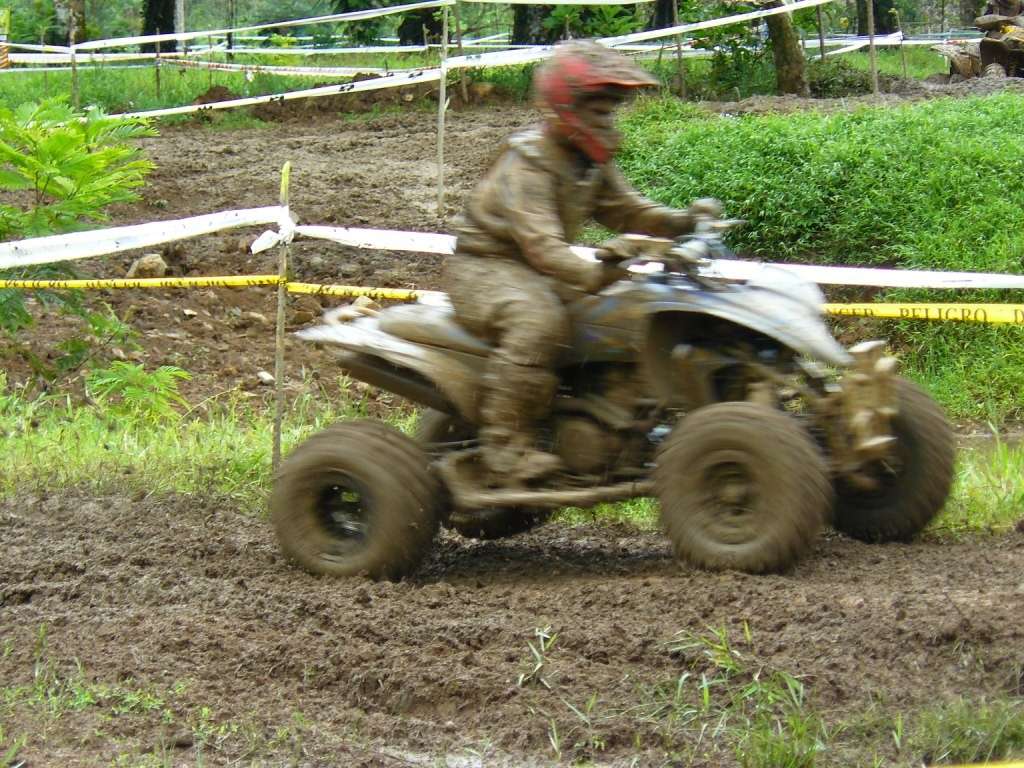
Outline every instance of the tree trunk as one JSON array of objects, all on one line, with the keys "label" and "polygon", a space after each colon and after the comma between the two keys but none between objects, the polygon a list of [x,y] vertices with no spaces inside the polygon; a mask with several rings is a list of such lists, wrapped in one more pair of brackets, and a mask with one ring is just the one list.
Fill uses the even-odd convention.
[{"label": "tree trunk", "polygon": [[513,25],[511,43],[516,44],[549,44],[557,40],[560,36],[560,30],[546,30],[543,23],[555,8],[551,6],[539,6],[516,4],[514,9]]},{"label": "tree trunk", "polygon": [[[435,8],[430,8],[405,14],[397,30],[400,44],[405,45],[423,45],[429,42],[440,42],[442,31],[442,22],[440,18],[435,18]],[[424,39],[424,28],[431,40]]]},{"label": "tree trunk", "polygon": [[674,17],[673,10],[676,0],[655,0],[654,11],[647,29],[660,29],[672,26]]},{"label": "tree trunk", "polygon": [[85,0],[54,0],[54,11],[57,31],[61,40],[70,43],[72,39],[77,43],[84,42],[86,38],[86,27]]},{"label": "tree trunk", "polygon": [[[159,33],[168,34],[175,31],[175,0],[146,0],[143,25],[143,35],[151,35]],[[175,41],[169,41],[160,44],[161,51],[173,51],[178,49]],[[155,51],[156,45],[144,45],[143,50],[149,52]]]},{"label": "tree trunk", "polygon": [[[772,47],[777,79],[777,91],[781,94],[793,94],[801,96],[809,96],[809,88],[805,77],[803,48],[792,21],[791,14],[785,13],[765,17],[767,22],[769,37]],[[772,4],[777,7],[782,4],[777,0]]]},{"label": "tree trunk", "polygon": [[959,17],[960,25],[964,27],[970,28],[974,27],[974,21],[981,13],[983,5],[979,0],[960,0],[959,7]]},{"label": "tree trunk", "polygon": [[[895,15],[891,12],[895,7],[895,0],[874,0],[873,7],[876,35],[884,35],[896,32]],[[857,34],[864,37],[869,34],[867,18],[866,0],[857,0],[857,19],[858,23]]]}]

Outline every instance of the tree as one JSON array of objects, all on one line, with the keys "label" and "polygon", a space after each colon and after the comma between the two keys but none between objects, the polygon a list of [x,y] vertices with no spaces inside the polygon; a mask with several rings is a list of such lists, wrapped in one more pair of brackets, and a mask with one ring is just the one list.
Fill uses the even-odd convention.
[{"label": "tree", "polygon": [[[145,10],[143,24],[143,35],[151,35],[159,33],[167,34],[175,31],[175,0],[145,0]],[[175,41],[168,41],[160,45],[161,51],[174,51],[177,47]],[[146,45],[143,50],[155,51],[156,45]]]},{"label": "tree", "polygon": [[561,30],[550,30],[544,23],[554,10],[554,6],[540,6],[516,4],[514,8],[513,24],[511,42],[515,44],[549,44],[559,39]]},{"label": "tree", "polygon": [[84,42],[87,38],[86,25],[85,0],[54,0],[54,9],[57,34],[62,41]]},{"label": "tree", "polygon": [[[884,35],[896,32],[895,15],[892,11],[896,8],[894,0],[873,0],[873,8],[875,27],[874,34],[879,35]],[[865,36],[869,34],[867,16],[866,0],[857,0],[858,35]]]},{"label": "tree", "polygon": [[[791,14],[785,13],[766,16],[777,79],[777,90],[781,93],[809,96],[809,89],[804,72],[805,66],[803,47],[794,27]],[[781,0],[775,0],[771,5],[777,7],[782,5]]]}]

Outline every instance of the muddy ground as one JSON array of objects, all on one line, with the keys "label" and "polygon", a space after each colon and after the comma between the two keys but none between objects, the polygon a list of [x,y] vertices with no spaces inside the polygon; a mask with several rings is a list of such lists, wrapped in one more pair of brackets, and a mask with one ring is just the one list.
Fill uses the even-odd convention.
[{"label": "muddy ground", "polygon": [[[107,765],[121,754],[125,764],[216,765],[372,766],[449,765],[545,765],[557,762],[550,735],[558,732],[563,756],[615,765],[733,765],[729,736],[700,740],[698,726],[673,719],[666,706],[685,672],[684,697],[692,705],[698,701],[696,681],[719,674],[699,649],[672,650],[685,632],[709,636],[709,628],[725,628],[747,672],[712,695],[715,706],[759,669],[797,674],[806,685],[809,706],[851,729],[820,762],[832,765],[866,764],[873,749],[893,763],[919,764],[922,754],[894,754],[890,734],[897,711],[911,724],[914,710],[948,699],[1023,695],[1024,533],[990,540],[872,547],[834,536],[822,539],[814,555],[789,575],[764,577],[696,572],[677,565],[659,534],[615,527],[550,525],[504,542],[478,543],[448,535],[417,577],[401,584],[316,579],[282,562],[265,521],[243,517],[217,502],[188,499],[65,498],[55,495],[0,503],[5,557],[0,561],[0,613],[5,644],[0,673],[5,685],[39,686],[40,677],[86,692],[55,717],[41,704],[19,706],[4,724],[7,734],[29,733],[25,766]],[[527,644],[545,626],[557,635],[536,682],[517,684],[535,665]],[[145,691],[161,703],[150,710],[95,691],[97,682],[118,690]],[[589,715],[590,729],[569,705]]]},{"label": "muddy ground", "polygon": [[[0,684],[23,697],[1,722],[0,759],[13,738],[27,736],[17,760],[35,766],[119,765],[547,765],[559,757],[615,765],[733,765],[731,730],[710,738],[718,718],[686,720],[670,705],[682,674],[687,707],[697,701],[695,681],[719,674],[699,649],[679,650],[672,641],[725,627],[744,670],[711,698],[714,712],[759,669],[786,671],[804,680],[810,705],[831,723],[852,723],[823,759],[827,765],[867,764],[875,750],[888,762],[916,764],[928,756],[907,746],[897,754],[891,734],[895,717],[945,700],[1024,695],[1024,532],[991,538],[871,547],[830,535],[794,573],[768,577],[693,572],[677,566],[659,534],[623,528],[550,526],[505,542],[475,543],[447,534],[420,575],[402,584],[317,580],[283,563],[265,521],[240,515],[229,502],[188,498],[96,498],[56,494],[0,502]],[[115,212],[120,224],[275,203],[282,162],[293,162],[292,208],[303,222],[436,231],[434,112],[412,108],[402,113],[348,118],[315,117],[241,129],[173,125],[142,144],[157,165],[140,203]],[[182,388],[192,401],[239,386],[264,397],[255,373],[272,367],[272,295],[259,290],[154,293],[110,292],[100,296],[140,332],[140,349],[114,352],[152,364],[176,363],[196,376]],[[292,248],[297,280],[417,288],[437,288],[438,256],[356,251],[313,241]],[[447,148],[448,214],[453,214],[505,135],[532,118],[522,107],[493,106],[451,114]],[[163,251],[175,275],[272,273],[275,255],[246,253],[255,230],[207,237]],[[46,313],[24,343],[43,355],[76,328],[68,319]],[[300,389],[312,370],[330,370],[320,352],[292,345],[288,381]],[[535,665],[527,643],[545,626],[557,635],[541,671],[519,686]],[[118,258],[80,264],[84,274],[121,276],[132,259]],[[25,356],[9,351],[5,364],[15,381],[31,378]],[[289,323],[308,322],[321,306],[297,299]]]}]

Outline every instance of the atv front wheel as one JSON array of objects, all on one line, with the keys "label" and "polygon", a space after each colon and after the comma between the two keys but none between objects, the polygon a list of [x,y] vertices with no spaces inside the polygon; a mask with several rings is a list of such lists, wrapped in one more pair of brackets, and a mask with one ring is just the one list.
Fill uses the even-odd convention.
[{"label": "atv front wheel", "polygon": [[790,417],[764,406],[747,402],[732,402],[708,405],[689,414],[673,429],[659,455],[654,475],[663,526],[679,558],[707,569],[735,569],[755,573],[783,571],[806,553],[825,524],[831,501],[831,488],[825,459],[808,434]]},{"label": "atv front wheel", "polygon": [[309,439],[290,455],[277,474],[271,500],[272,521],[283,552],[309,572],[334,576],[360,575],[396,580],[412,573],[428,552],[438,527],[437,505],[440,493],[424,453],[411,439],[376,421],[356,421],[336,425]]},{"label": "atv front wheel", "polygon": [[[514,507],[476,510],[454,510],[443,519],[443,524],[466,538],[481,540],[494,540],[523,533],[546,522],[552,516],[553,510],[542,508],[522,508]],[[416,440],[427,450],[431,445],[438,449],[445,444],[464,442],[476,438],[476,431],[472,426],[455,416],[428,408],[422,414],[416,427]]]},{"label": "atv front wheel", "polygon": [[833,523],[835,528],[855,538],[869,542],[904,541],[911,539],[927,525],[942,508],[950,490],[954,474],[955,442],[952,428],[939,407],[927,393],[910,381],[901,378],[896,380],[898,412],[890,424],[897,441],[893,455],[887,460],[878,462],[867,472],[878,486],[872,491],[862,490],[840,478],[836,482],[836,502]]}]

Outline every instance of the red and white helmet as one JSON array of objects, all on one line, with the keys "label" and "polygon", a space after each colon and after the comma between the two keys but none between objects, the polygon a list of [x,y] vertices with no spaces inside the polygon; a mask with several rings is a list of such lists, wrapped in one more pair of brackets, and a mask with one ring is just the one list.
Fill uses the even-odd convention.
[{"label": "red and white helmet", "polygon": [[600,96],[624,97],[626,91],[658,85],[658,81],[623,55],[593,41],[570,41],[557,46],[552,57],[537,69],[534,78],[534,89],[538,104],[552,129],[598,164],[607,163],[615,149],[614,142],[606,135],[581,119],[578,108],[584,99]]}]

